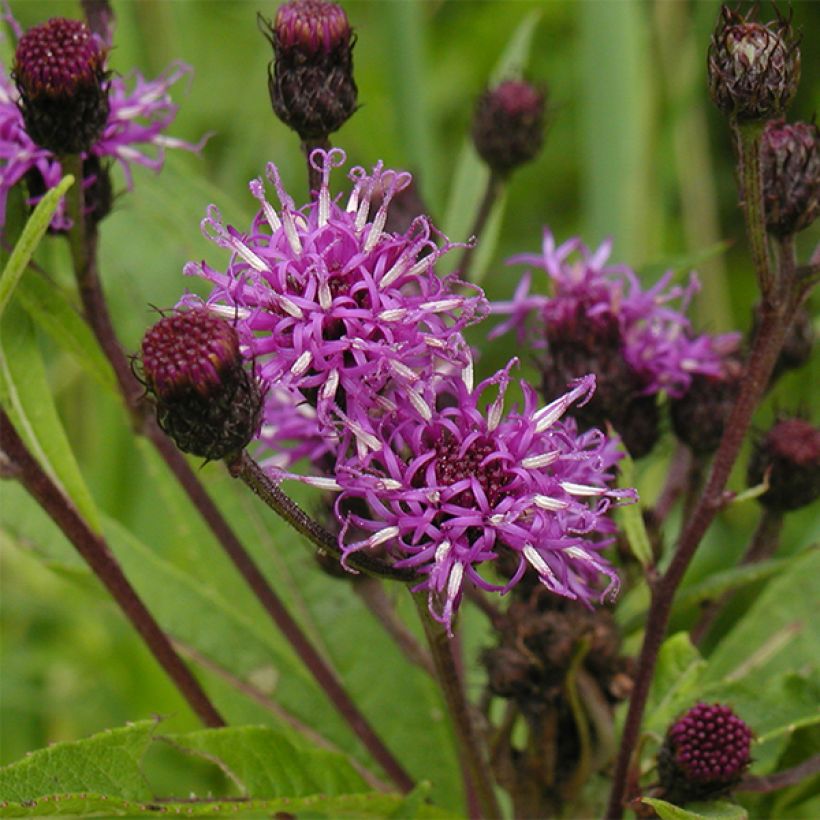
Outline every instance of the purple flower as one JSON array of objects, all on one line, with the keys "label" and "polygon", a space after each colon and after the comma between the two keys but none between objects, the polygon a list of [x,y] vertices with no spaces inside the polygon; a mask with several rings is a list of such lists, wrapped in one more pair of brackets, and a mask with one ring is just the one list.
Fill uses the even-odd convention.
[{"label": "purple flower", "polygon": [[[203,262],[186,264],[184,273],[204,277],[215,285],[207,303],[211,309],[237,319],[237,328],[264,381],[298,393],[317,409],[319,422],[326,426],[339,422],[366,446],[369,418],[396,409],[390,392],[401,390],[418,399],[422,385],[436,370],[464,367],[470,354],[461,329],[486,313],[486,303],[477,287],[473,296],[457,291],[458,281],[437,277],[434,262],[453,245],[439,246],[428,218],[417,217],[404,235],[384,231],[390,199],[410,183],[411,175],[384,169],[379,162],[370,174],[356,167],[349,174],[354,187],[345,206],[331,196],[329,185],[331,170],[346,161],[343,151],[336,150],[314,151],[310,160],[323,176],[316,200],[298,210],[284,189],[276,166],[268,163],[267,176],[274,186],[282,208],[277,211],[266,198],[263,179],[252,180],[250,190],[261,206],[247,233],[223,224],[219,211],[212,205],[201,225],[205,236],[232,254],[226,268],[220,271]],[[195,304],[196,298],[188,295],[183,301]]]},{"label": "purple flower", "polygon": [[[174,121],[178,108],[172,101],[169,92],[170,87],[193,70],[181,63],[175,63],[156,80],[148,81],[136,70],[127,78],[116,76],[110,80],[108,96],[110,111],[101,136],[88,153],[97,159],[112,158],[123,168],[128,189],[132,187],[131,164],[135,163],[158,171],[163,165],[165,148],[181,148],[192,151],[200,150],[206,138],[196,145],[167,136],[163,132]],[[5,224],[6,202],[10,189],[32,171],[40,176],[35,188],[45,190],[54,187],[62,177],[63,171],[55,155],[35,144],[27,134],[18,104],[19,94],[4,66],[0,75],[0,224]],[[51,223],[53,230],[66,230],[71,226],[61,202]],[[7,13],[6,18],[19,37],[19,28]],[[88,189],[95,181],[87,175],[83,186]],[[38,197],[34,197],[29,204],[35,204]]]},{"label": "purple flower", "polygon": [[[559,595],[589,603],[594,596],[603,600],[619,588],[616,572],[600,554],[614,528],[606,513],[611,505],[636,499],[635,491],[610,489],[613,466],[620,456],[613,444],[597,429],[579,435],[574,422],[560,420],[572,402],[587,400],[594,390],[594,377],[579,378],[565,395],[539,410],[535,391],[522,381],[523,409],[503,413],[512,363],[473,389],[470,367],[460,375],[441,375],[427,383],[423,403],[396,395],[397,411],[374,428],[372,445],[364,455],[342,455],[336,467],[336,484],[340,490],[334,510],[341,525],[340,546],[345,557],[359,550],[383,549],[398,567],[413,567],[426,578],[416,589],[428,591],[430,612],[450,629],[466,583],[488,590],[507,592],[530,567],[549,590]],[[502,556],[513,559],[514,570],[506,582],[496,583],[479,575],[480,566]],[[497,394],[482,411],[482,396],[492,387]],[[610,580],[602,594],[597,584],[601,574]],[[287,475],[313,484],[317,480]]]},{"label": "purple flower", "polygon": [[611,241],[605,242],[593,253],[576,237],[557,247],[551,233],[545,229],[541,255],[521,254],[509,260],[510,264],[523,263],[545,270],[550,280],[552,296],[529,294],[531,274],[525,273],[512,301],[493,304],[490,312],[510,315],[509,319],[493,331],[493,337],[515,328],[520,342],[528,338],[532,313],[536,316],[534,337],[528,340],[536,347],[545,348],[565,340],[571,342],[581,335],[586,343],[593,336],[608,344],[615,338],[619,346],[619,353],[632,370],[644,396],[664,391],[675,397],[684,395],[694,374],[721,376],[723,357],[736,347],[740,334],[695,335],[684,312],[699,286],[694,273],[687,286],[671,285],[673,273],[667,273],[651,288],[643,290],[635,272],[625,265],[605,265],[611,250]]}]

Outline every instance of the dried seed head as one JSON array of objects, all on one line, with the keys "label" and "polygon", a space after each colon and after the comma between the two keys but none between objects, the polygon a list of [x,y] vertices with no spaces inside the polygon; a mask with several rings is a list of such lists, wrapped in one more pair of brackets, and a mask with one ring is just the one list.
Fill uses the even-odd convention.
[{"label": "dried seed head", "polygon": [[167,315],[147,331],[143,339],[141,357],[145,386],[156,398],[158,423],[182,450],[211,460],[224,458],[238,452],[246,446],[259,428],[261,397],[258,385],[244,367],[236,332],[229,323],[202,309]]},{"label": "dried seed head", "polygon": [[279,7],[273,24],[260,17],[260,23],[274,50],[274,60],[269,68],[268,88],[274,112],[289,127],[298,133],[302,140],[320,140],[339,129],[357,109],[357,89],[353,75],[352,49],[356,41],[344,10],[337,4],[323,0],[294,0]]},{"label": "dried seed head", "polygon": [[476,107],[472,128],[472,136],[479,155],[495,171],[504,174],[533,159],[538,153],[543,143],[545,124],[545,96],[543,92],[527,82],[510,80],[484,92],[479,99]]},{"label": "dried seed head", "polygon": [[665,800],[679,804],[713,798],[728,792],[739,782],[751,761],[750,752],[752,732],[743,720],[736,715],[730,707],[718,703],[710,704],[698,703],[684,714],[669,728],[658,758],[658,767]]},{"label": "dried seed head", "polygon": [[787,108],[797,90],[800,74],[800,53],[789,21],[778,15],[778,19],[764,24],[748,19],[724,5],[711,41],[708,56],[709,90],[713,101],[723,114],[740,122],[759,121],[778,116]]},{"label": "dried seed head", "polygon": [[28,134],[35,143],[57,155],[77,154],[87,151],[99,138],[107,121],[109,110],[105,65],[105,53],[98,41],[83,22],[62,18],[54,18],[29,30],[21,37],[15,52],[13,75],[20,94],[19,104]]}]

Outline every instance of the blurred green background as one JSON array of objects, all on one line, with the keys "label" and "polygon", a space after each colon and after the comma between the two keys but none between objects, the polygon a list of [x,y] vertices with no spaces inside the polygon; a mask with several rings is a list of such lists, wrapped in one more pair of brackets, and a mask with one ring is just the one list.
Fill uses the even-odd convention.
[{"label": "blurred green background", "polygon": [[[524,76],[549,87],[550,127],[541,157],[511,176],[498,246],[492,251],[483,284],[491,298],[508,298],[521,272],[503,264],[511,254],[540,248],[542,226],[549,225],[559,240],[580,233],[591,246],[613,235],[613,259],[641,270],[649,281],[667,267],[697,261],[704,288],[693,309],[698,328],[714,331],[748,328],[755,290],[736,200],[730,133],[707,99],[704,56],[719,4],[670,0],[590,2],[450,2],[344,2],[358,36],[354,59],[361,109],[333,138],[355,164],[384,163],[415,172],[433,219],[455,240],[465,240],[469,223],[451,202],[453,170],[465,144],[473,104],[514,32],[529,18],[535,28]],[[207,205],[216,202],[228,222],[244,226],[255,208],[246,186],[273,159],[297,203],[307,194],[299,142],[271,113],[265,81],[271,50],[257,28],[256,14],[273,17],[274,3],[140,0],[114,3],[118,25],[110,64],[123,75],[135,67],[151,78],[176,59],[194,66],[194,78],[173,91],[182,108],[169,134],[193,141],[214,132],[200,156],[171,151],[161,176],[137,168],[133,193],[123,193],[102,229],[102,272],[115,320],[126,348],[132,352],[156,314],[147,306],[169,307],[195,283],[180,276],[186,260],[222,261],[197,227]],[[0,539],[2,641],[0,705],[0,764],[16,759],[29,750],[160,712],[174,729],[193,728],[197,722],[57,531],[13,484],[3,482]],[[285,665],[259,663],[256,653],[237,660],[243,675],[277,698],[288,685],[281,670],[297,666],[151,453],[132,439],[119,403],[90,379],[77,363],[44,335],[41,340],[61,416],[96,502],[112,523],[149,545],[144,556],[123,537],[116,547],[152,606],[191,629],[179,591],[187,583],[228,603],[243,624],[252,624],[261,646],[275,645]],[[442,766],[452,766],[438,698],[421,673],[405,672],[402,661],[349,587],[319,574],[306,548],[227,478],[217,464],[199,472],[289,604],[330,656],[396,749],[418,746],[412,766],[419,773],[432,764],[409,715],[420,713],[440,732]],[[794,22],[803,32],[803,81],[791,113],[793,119],[811,119],[820,99],[820,2],[794,2]],[[728,565],[741,553],[757,515],[753,502],[730,510],[714,528],[691,572],[691,579]],[[761,429],[780,411],[816,412],[817,356],[809,371],[788,375],[757,416]],[[330,739],[367,760],[314,691],[298,677],[282,698],[293,712],[312,717],[319,708]],[[270,714],[234,694],[211,673],[206,681],[232,722],[270,720]],[[78,3],[24,1],[10,4],[24,28],[54,15],[77,16]],[[672,448],[671,435],[641,468],[641,489],[651,503]],[[818,537],[810,510],[789,520],[784,550],[795,551]],[[499,366],[514,352],[509,339],[483,345],[484,327],[471,338],[483,346],[482,373]],[[52,238],[37,256],[45,269],[67,284],[65,247]],[[390,683],[410,675],[416,700],[393,702]],[[816,228],[798,238],[803,259],[819,239]],[[484,625],[468,632],[467,649],[475,656]],[[148,553],[161,557],[166,575],[150,569]],[[441,789],[445,802],[457,800],[455,787]],[[477,693],[482,674],[474,669],[469,682]],[[757,594],[754,587],[738,603],[738,612]],[[373,682],[374,656],[383,673]]]}]

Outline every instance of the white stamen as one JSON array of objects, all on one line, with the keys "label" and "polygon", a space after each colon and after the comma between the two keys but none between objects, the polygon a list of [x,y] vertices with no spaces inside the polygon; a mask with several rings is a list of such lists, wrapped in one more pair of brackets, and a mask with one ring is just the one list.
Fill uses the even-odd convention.
[{"label": "white stamen", "polygon": [[375,436],[365,431],[360,424],[348,418],[347,425],[356,437],[357,441],[366,447],[374,451],[381,449],[381,444]]},{"label": "white stamen", "polygon": [[451,547],[451,542],[446,540],[445,540],[436,548],[434,560],[436,564],[440,564],[444,559],[449,551]]},{"label": "white stamen", "polygon": [[260,272],[267,271],[267,264],[256,254],[252,251],[243,243],[238,240],[235,240],[230,243],[234,249],[251,267]]},{"label": "white stamen", "polygon": [[428,404],[424,400],[420,394],[410,388],[407,392],[408,397],[416,410],[423,419],[428,422],[432,419],[432,411]]},{"label": "white stamen", "polygon": [[391,526],[383,529],[373,535],[367,539],[369,546],[374,547],[379,545],[398,536],[400,532],[399,527],[395,526]]},{"label": "white stamen", "polygon": [[378,284],[381,289],[385,288],[389,286],[405,271],[408,259],[403,254],[399,259],[381,279]]},{"label": "white stamen", "polygon": [[433,312],[443,312],[458,307],[462,304],[462,300],[459,298],[452,298],[448,299],[434,300],[420,304],[420,308],[424,310],[429,310]]},{"label": "white stamen", "polygon": [[506,516],[503,514],[498,513],[489,517],[489,522],[494,525],[499,525],[504,523]]},{"label": "white stamen", "polygon": [[329,286],[324,280],[320,285],[318,291],[318,297],[320,306],[323,310],[327,310],[331,307],[332,301],[332,295]]},{"label": "white stamen", "polygon": [[538,507],[542,509],[554,511],[565,509],[569,506],[568,502],[538,494],[533,497],[533,503]]},{"label": "white stamen", "polygon": [[561,455],[559,451],[555,451],[528,457],[522,459],[521,465],[526,469],[538,469],[547,466],[557,460]]},{"label": "white stamen", "polygon": [[280,294],[276,294],[275,299],[281,308],[287,313],[293,317],[299,319],[303,318],[304,316],[303,312],[299,306],[295,304],[292,300],[285,296]]},{"label": "white stamen", "polygon": [[572,546],[574,547],[568,547],[563,551],[572,557],[589,562],[594,564],[595,563],[591,556],[581,548]]},{"label": "white stamen", "polygon": [[390,360],[389,364],[396,374],[405,379],[411,382],[417,381],[419,377],[417,373],[405,364],[396,360]]},{"label": "white stamen", "polygon": [[467,388],[468,392],[472,393],[474,385],[474,373],[472,356],[469,356],[467,365],[462,370],[461,377]]},{"label": "white stamen", "polygon": [[540,554],[535,549],[531,544],[526,544],[523,550],[523,554],[539,575],[548,579],[554,583],[556,579],[554,574]]},{"label": "white stamen", "polygon": [[603,488],[594,487],[586,485],[582,485],[569,482],[560,482],[560,486],[569,494],[579,496],[597,496],[606,494],[607,490]]},{"label": "white stamen", "polygon": [[450,600],[454,600],[457,596],[460,590],[462,583],[464,568],[463,564],[457,561],[453,566],[449,578],[447,592],[447,598]]},{"label": "white stamen", "polygon": [[381,490],[398,490],[402,489],[403,485],[400,481],[388,478],[382,478],[377,481],[377,488]]},{"label": "white stamen", "polygon": [[301,354],[291,368],[291,374],[295,376],[300,376],[304,374],[310,366],[312,359],[312,352],[308,350]]},{"label": "white stamen", "polygon": [[446,348],[447,344],[445,341],[436,337],[428,335],[423,335],[423,339],[426,345],[430,347],[441,349]]},{"label": "white stamen", "polygon": [[284,232],[294,255],[299,256],[302,251],[302,245],[296,230],[292,213],[288,211],[283,211],[283,222]]},{"label": "white stamen", "polygon": [[234,306],[226,306],[214,304],[207,306],[207,311],[216,315],[230,319],[246,319],[251,315],[251,311],[246,308]]},{"label": "white stamen", "polygon": [[493,432],[498,426],[502,418],[503,406],[503,397],[499,396],[491,405],[489,409],[487,426],[488,432]]},{"label": "white stamen", "polygon": [[400,320],[404,318],[407,313],[407,308],[395,308],[383,311],[379,314],[379,318],[384,321],[389,322]]},{"label": "white stamen", "polygon": [[301,479],[305,483],[318,488],[334,491],[340,491],[342,488],[336,481],[330,478],[322,477],[305,477]]},{"label": "white stamen", "polygon": [[332,369],[321,391],[321,397],[324,399],[332,398],[335,394],[339,383],[339,373],[337,369]]}]

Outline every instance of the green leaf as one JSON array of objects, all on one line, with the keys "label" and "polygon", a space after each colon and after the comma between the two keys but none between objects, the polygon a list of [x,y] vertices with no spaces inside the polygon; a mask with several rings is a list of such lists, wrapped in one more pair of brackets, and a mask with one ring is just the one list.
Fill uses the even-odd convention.
[{"label": "green leaf", "polygon": [[651,806],[662,820],[717,820],[746,820],[748,814],[742,806],[726,801],[719,801],[707,803],[690,803],[686,809],[657,798],[642,797],[641,802]]},{"label": "green leaf", "polygon": [[[644,521],[642,508],[639,502],[618,507],[616,511],[616,519],[627,540],[631,551],[644,568],[651,566],[654,562],[652,547]],[[623,488],[636,487],[636,481],[634,461],[624,449],[624,456],[619,465],[619,474],[618,487]]]},{"label": "green leaf", "polygon": [[35,332],[30,319],[15,302],[6,312],[0,325],[0,404],[4,409],[32,454],[61,490],[75,505],[90,527],[99,533],[100,521],[96,506],[81,474],[55,406]]},{"label": "green leaf", "polygon": [[1,318],[16,287],[20,280],[45,232],[62,197],[75,180],[71,175],[67,175],[53,188],[46,193],[36,207],[28,221],[0,277],[0,316]]},{"label": "green leaf", "polygon": [[84,740],[58,743],[33,753],[22,760],[0,769],[0,793],[4,800],[20,803],[39,799],[47,795],[89,791],[101,794],[109,794],[129,800],[145,800],[151,797],[152,793],[139,768],[139,763],[148,748],[157,723],[149,720],[136,723],[126,727],[107,730]]},{"label": "green leaf", "polygon": [[[451,189],[443,221],[444,232],[453,241],[466,241],[474,224],[490,177],[489,169],[477,154],[470,138],[466,138],[456,160]],[[510,39],[491,74],[490,85],[520,74],[526,66],[535,30],[542,14],[536,9],[524,18]],[[506,197],[502,194],[495,201],[474,257],[472,281],[479,282],[485,272],[495,250],[506,204]],[[460,254],[453,252],[441,258],[440,266],[442,273],[449,273],[454,270]]]},{"label": "green leaf", "polygon": [[102,352],[89,326],[76,310],[61,288],[36,271],[30,270],[27,276],[19,283],[16,293],[17,299],[36,324],[52,337],[58,345],[72,355],[75,359],[99,384],[112,392],[116,392],[116,381],[110,364]]}]

